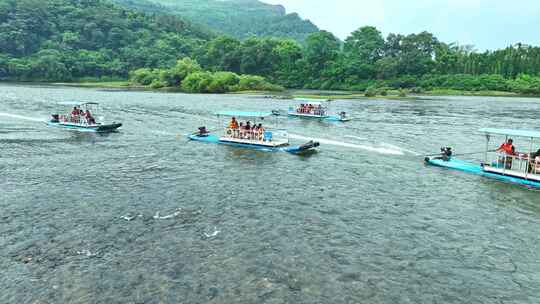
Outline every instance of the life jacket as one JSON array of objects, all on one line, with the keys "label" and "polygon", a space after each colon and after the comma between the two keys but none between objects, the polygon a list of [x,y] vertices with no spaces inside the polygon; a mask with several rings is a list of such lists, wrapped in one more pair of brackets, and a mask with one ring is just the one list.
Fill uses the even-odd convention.
[{"label": "life jacket", "polygon": [[504,151],[505,153],[509,155],[513,155],[515,151],[513,144],[505,143],[501,145],[500,149]]}]

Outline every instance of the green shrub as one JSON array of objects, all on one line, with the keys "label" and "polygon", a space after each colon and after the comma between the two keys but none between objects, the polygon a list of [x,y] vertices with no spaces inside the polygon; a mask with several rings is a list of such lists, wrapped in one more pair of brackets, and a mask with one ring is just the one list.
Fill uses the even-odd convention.
[{"label": "green shrub", "polygon": [[413,87],[410,91],[411,93],[416,94],[422,94],[424,91],[422,87]]},{"label": "green shrub", "polygon": [[181,87],[185,92],[196,93],[209,93],[209,87],[213,80],[213,74],[209,72],[197,72],[190,74],[186,77],[182,83]]},{"label": "green shrub", "polygon": [[364,95],[367,97],[374,97],[378,95],[378,91],[376,87],[372,86],[368,88],[365,91]]},{"label": "green shrub", "polygon": [[162,81],[158,79],[154,79],[150,85],[151,88],[156,89],[162,88],[167,86],[167,83]]},{"label": "green shrub", "polygon": [[146,68],[142,68],[144,69],[139,69],[134,71],[130,74],[130,78],[132,82],[137,84],[144,85],[146,86],[151,85],[154,80],[158,80],[159,78],[160,71],[158,70],[154,70]]}]

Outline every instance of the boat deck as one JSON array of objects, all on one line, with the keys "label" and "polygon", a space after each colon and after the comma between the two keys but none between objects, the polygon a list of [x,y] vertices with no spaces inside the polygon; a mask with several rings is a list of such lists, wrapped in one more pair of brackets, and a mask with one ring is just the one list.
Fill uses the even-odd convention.
[{"label": "boat deck", "polygon": [[540,175],[536,174],[527,173],[514,170],[509,170],[507,169],[484,165],[484,171],[497,174],[512,176],[524,179],[534,180],[535,181],[539,181],[540,183]]},{"label": "boat deck", "polygon": [[540,181],[530,179],[526,179],[522,177],[514,176],[491,170],[494,167],[486,167],[491,169],[487,169],[486,171],[482,165],[454,158],[453,158],[448,161],[446,161],[439,159],[426,159],[426,163],[430,165],[452,169],[483,176],[503,181],[535,188],[540,188]]},{"label": "boat deck", "polygon": [[235,138],[223,136],[218,139],[222,142],[241,144],[244,144],[257,146],[274,148],[286,146],[290,143],[286,140],[280,139],[276,139],[272,141],[265,141],[255,140],[245,139]]},{"label": "boat deck", "polygon": [[299,117],[312,118],[325,119],[331,117],[328,115],[319,115],[303,113],[293,112],[288,112],[288,115],[293,116]]}]

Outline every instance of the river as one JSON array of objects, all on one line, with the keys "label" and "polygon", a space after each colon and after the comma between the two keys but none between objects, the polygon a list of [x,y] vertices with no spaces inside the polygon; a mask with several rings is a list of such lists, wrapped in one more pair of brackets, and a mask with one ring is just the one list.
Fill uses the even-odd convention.
[{"label": "river", "polygon": [[[424,166],[422,154],[437,152],[442,145],[453,146],[456,153],[482,151],[485,139],[476,131],[482,127],[538,128],[540,99],[482,97],[437,97],[406,101],[379,99],[333,102],[331,108],[348,111],[356,119],[346,124],[282,118],[279,125],[288,129],[295,144],[314,138],[321,142],[320,152],[307,156],[263,152],[188,141],[185,136],[203,125],[211,129],[217,125],[213,113],[219,110],[287,110],[289,101],[230,95],[199,95],[0,84],[0,288],[0,303],[540,303],[540,193],[522,187],[467,174]],[[44,120],[59,108],[56,102],[74,100],[101,102],[106,118],[125,123],[120,132],[107,135],[81,134],[45,126]],[[516,140],[518,150],[529,145]]]}]

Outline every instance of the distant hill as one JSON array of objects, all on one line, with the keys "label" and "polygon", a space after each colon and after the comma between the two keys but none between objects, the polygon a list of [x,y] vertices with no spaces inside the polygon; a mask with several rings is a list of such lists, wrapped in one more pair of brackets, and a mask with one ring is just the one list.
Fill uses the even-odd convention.
[{"label": "distant hill", "polygon": [[0,78],[43,80],[68,80],[73,78],[110,76],[126,77],[129,71],[141,67],[167,67],[173,65],[180,58],[190,55],[214,35],[192,24],[181,17],[161,14],[147,14],[130,10],[106,0],[0,0]]},{"label": "distant hill", "polygon": [[311,21],[302,19],[297,13],[287,14],[284,6],[267,4],[257,0],[113,0],[118,3],[131,8],[147,12],[164,12],[177,14],[193,22],[207,27],[215,31],[227,34],[242,39],[254,36],[265,37],[292,38],[303,43],[308,35],[319,30]]}]

